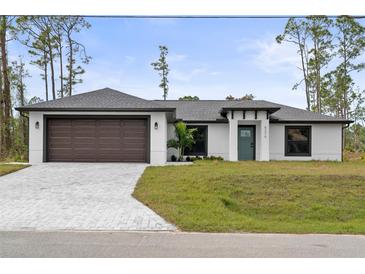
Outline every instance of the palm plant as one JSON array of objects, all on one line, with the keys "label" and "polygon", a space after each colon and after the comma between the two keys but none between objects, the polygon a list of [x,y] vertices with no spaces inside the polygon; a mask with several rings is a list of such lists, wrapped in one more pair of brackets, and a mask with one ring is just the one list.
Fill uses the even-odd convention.
[{"label": "palm plant", "polygon": [[177,139],[172,139],[168,140],[167,145],[168,148],[176,148],[178,151],[178,156],[179,160],[182,160],[184,155],[185,149],[187,148],[191,149],[193,144],[195,144],[194,135],[194,133],[198,130],[195,128],[191,129],[187,128],[186,124],[182,122],[177,122],[175,125],[175,131]]}]

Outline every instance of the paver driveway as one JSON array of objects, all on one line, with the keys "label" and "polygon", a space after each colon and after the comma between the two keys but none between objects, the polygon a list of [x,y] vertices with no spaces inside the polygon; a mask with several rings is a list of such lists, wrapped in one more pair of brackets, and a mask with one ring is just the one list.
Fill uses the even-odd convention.
[{"label": "paver driveway", "polygon": [[45,230],[72,229],[79,230],[175,230],[174,226],[166,222],[157,214],[131,196],[136,183],[147,165],[139,164],[102,163],[98,164],[82,163],[46,163],[30,167],[8,175],[0,177],[0,230],[20,230],[24,229]]}]

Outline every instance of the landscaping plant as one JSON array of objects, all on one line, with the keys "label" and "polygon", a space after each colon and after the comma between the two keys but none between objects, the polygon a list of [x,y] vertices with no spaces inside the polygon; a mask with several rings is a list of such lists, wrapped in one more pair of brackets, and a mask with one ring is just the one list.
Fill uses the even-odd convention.
[{"label": "landscaping plant", "polygon": [[177,122],[175,125],[175,131],[177,139],[172,139],[168,140],[167,145],[168,148],[173,148],[177,149],[178,153],[178,158],[181,162],[183,160],[184,152],[186,148],[187,148],[191,149],[193,144],[195,144],[194,135],[194,133],[198,130],[195,128],[191,129],[187,128],[186,124],[183,122]]}]

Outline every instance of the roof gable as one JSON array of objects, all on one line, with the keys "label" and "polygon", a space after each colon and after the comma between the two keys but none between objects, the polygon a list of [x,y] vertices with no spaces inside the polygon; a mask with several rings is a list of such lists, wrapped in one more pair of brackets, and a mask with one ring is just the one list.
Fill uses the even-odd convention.
[{"label": "roof gable", "polygon": [[106,88],[58,99],[17,108],[17,110],[26,111],[49,110],[91,110],[102,111],[115,110],[128,110],[132,111],[141,110],[153,110],[155,111],[160,110],[169,111],[167,107],[152,101],[147,100],[108,88]]}]

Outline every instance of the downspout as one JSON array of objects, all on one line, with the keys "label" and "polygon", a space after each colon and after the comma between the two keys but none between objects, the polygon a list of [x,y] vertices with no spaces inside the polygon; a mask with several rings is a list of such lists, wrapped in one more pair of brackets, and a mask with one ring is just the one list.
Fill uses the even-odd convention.
[{"label": "downspout", "polygon": [[344,130],[350,126],[350,123],[347,123],[346,126],[342,126],[342,131],[341,146],[341,162],[343,162],[344,158]]}]

